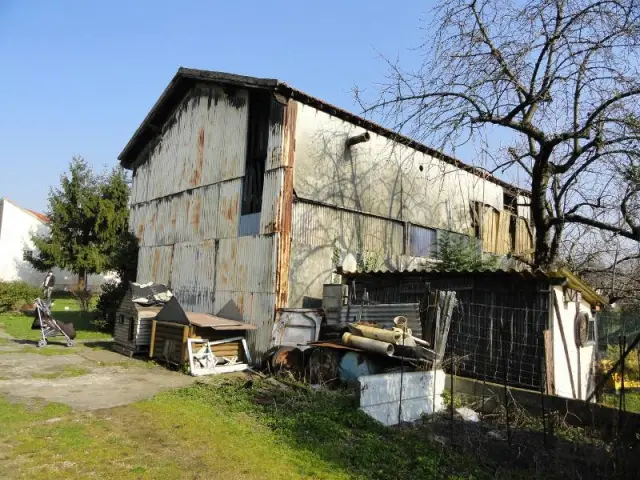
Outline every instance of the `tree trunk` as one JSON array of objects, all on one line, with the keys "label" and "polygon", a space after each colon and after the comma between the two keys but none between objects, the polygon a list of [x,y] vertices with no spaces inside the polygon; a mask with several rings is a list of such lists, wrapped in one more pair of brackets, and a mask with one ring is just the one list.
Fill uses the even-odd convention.
[{"label": "tree trunk", "polygon": [[78,272],[78,279],[77,286],[78,290],[83,290],[86,288],[87,274],[85,269],[80,269]]},{"label": "tree trunk", "polygon": [[534,263],[536,267],[544,268],[549,266],[553,262],[550,245],[551,241],[550,234],[550,227],[548,221],[548,215],[546,209],[546,201],[550,178],[548,162],[537,158],[532,173],[532,184],[531,213],[535,230],[535,248]]}]

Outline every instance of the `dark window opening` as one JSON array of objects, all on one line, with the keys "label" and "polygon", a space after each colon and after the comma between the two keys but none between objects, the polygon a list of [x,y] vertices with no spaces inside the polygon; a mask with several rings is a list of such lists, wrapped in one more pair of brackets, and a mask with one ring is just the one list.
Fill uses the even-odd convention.
[{"label": "dark window opening", "polygon": [[516,242],[517,220],[517,216],[515,215],[510,215],[509,222],[509,229],[510,247],[513,252],[516,248]]},{"label": "dark window opening", "polygon": [[245,173],[243,181],[243,191],[241,211],[241,215],[259,213],[261,208],[267,152],[270,106],[270,96],[261,92],[251,92],[249,100],[249,116]]},{"label": "dark window opening", "polygon": [[123,325],[125,321],[125,316],[123,315],[119,315],[119,324]]},{"label": "dark window opening", "polygon": [[131,343],[134,339],[134,331],[135,323],[134,318],[129,317],[129,330],[128,339]]},{"label": "dark window opening", "polygon": [[506,192],[504,192],[503,196],[503,200],[504,210],[517,214],[517,197],[514,195],[510,193]]}]

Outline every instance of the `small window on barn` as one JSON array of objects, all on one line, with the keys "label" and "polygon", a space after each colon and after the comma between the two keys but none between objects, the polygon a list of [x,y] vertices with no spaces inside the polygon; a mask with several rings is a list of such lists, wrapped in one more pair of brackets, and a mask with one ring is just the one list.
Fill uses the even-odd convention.
[{"label": "small window on barn", "polygon": [[517,215],[517,197],[513,194],[509,192],[504,192],[503,197],[503,209]]},{"label": "small window on barn", "polygon": [[118,320],[120,325],[123,325],[125,321],[125,316],[123,315],[119,315],[119,319]]},{"label": "small window on barn", "polygon": [[517,222],[517,218],[518,218],[515,214],[511,214],[509,220],[509,232],[510,250],[514,252],[516,248]]},{"label": "small window on barn", "polygon": [[409,225],[409,255],[417,257],[431,257],[435,256],[437,249],[437,231],[434,229],[422,227],[414,225]]},{"label": "small window on barn", "polygon": [[270,96],[262,92],[251,92],[249,99],[247,149],[243,187],[241,211],[241,215],[255,214],[261,211],[265,169],[266,165],[270,107]]}]

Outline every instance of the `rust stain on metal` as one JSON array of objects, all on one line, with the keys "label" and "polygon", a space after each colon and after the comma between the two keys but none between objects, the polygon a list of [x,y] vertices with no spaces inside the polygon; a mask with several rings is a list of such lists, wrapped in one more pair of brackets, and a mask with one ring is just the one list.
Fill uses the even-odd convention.
[{"label": "rust stain on metal", "polygon": [[153,281],[156,281],[160,260],[160,249],[156,248],[154,252],[153,258],[152,271],[152,277]]},{"label": "rust stain on metal", "polygon": [[198,142],[197,157],[196,166],[192,176],[189,182],[191,186],[198,186],[200,183],[201,176],[204,160],[204,143],[205,139],[204,132],[204,128],[200,127],[198,137]]},{"label": "rust stain on metal", "polygon": [[196,232],[199,230],[201,210],[201,199],[197,197],[194,201],[193,209],[192,222],[191,222],[193,227]]},{"label": "rust stain on metal", "polygon": [[293,205],[293,175],[297,110],[297,103],[290,99],[286,106],[283,130],[283,155],[284,175],[283,187],[278,199],[277,214],[276,218],[278,223],[276,230],[280,232],[280,241],[278,246],[276,270],[276,290],[275,309],[286,307],[288,300],[290,255]]},{"label": "rust stain on metal", "polygon": [[238,193],[235,193],[232,199],[222,199],[222,207],[223,213],[226,219],[233,221],[235,217],[236,212],[238,211],[239,197]]},{"label": "rust stain on metal", "polygon": [[240,313],[244,315],[245,311],[244,302],[244,296],[242,293],[238,295],[237,300],[237,307]]}]

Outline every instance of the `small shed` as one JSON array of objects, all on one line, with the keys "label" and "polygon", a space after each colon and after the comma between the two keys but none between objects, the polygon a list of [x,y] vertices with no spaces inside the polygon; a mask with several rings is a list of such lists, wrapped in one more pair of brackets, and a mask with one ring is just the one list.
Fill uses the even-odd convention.
[{"label": "small shed", "polygon": [[130,356],[148,351],[151,341],[151,337],[152,321],[160,310],[161,306],[146,306],[138,304],[132,301],[131,295],[127,294],[116,311],[114,333],[114,349],[120,353]]},{"label": "small shed", "polygon": [[137,354],[148,352],[151,340],[152,321],[160,311],[166,299],[170,298],[171,294],[166,286],[152,283],[144,285],[130,283],[128,290],[115,313],[114,338],[114,349],[120,353],[131,356]]},{"label": "small shed", "polygon": [[242,339],[246,338],[246,332],[257,327],[237,320],[242,317],[234,303],[230,302],[216,315],[194,312],[185,312],[174,296],[158,313],[152,324],[151,338],[150,357],[176,366],[181,366],[188,362],[188,353],[187,342],[189,338],[198,338],[214,342],[232,338],[239,339],[226,343],[220,343],[212,346],[213,353],[218,357],[237,357],[241,361],[247,361],[242,343]]},{"label": "small shed", "polygon": [[569,398],[586,399],[594,386],[597,332],[593,313],[606,303],[590,286],[569,271],[561,270],[552,272],[504,270],[466,271],[433,271],[419,269],[405,272],[365,272],[345,273],[344,277],[351,291],[342,301],[341,313],[368,304],[396,304],[413,303],[421,305],[420,311],[425,312],[426,292],[436,290],[457,292],[458,306],[454,312],[448,338],[446,354],[455,360],[458,375],[539,391],[543,387],[550,393]]}]

